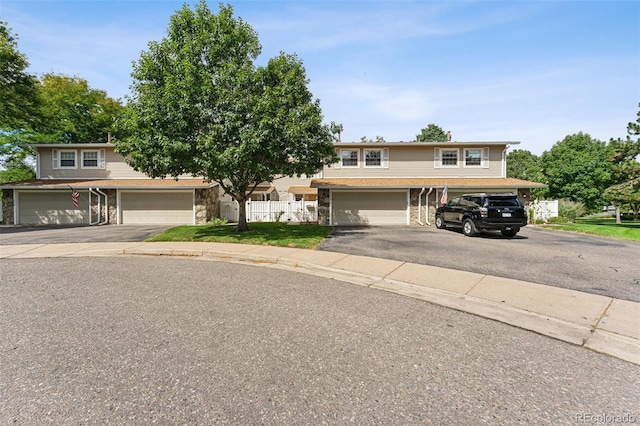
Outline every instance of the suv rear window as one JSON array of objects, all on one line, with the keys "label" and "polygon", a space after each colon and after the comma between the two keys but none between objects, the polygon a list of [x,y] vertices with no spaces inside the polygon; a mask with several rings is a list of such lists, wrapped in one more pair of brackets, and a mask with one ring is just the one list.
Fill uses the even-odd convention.
[{"label": "suv rear window", "polygon": [[513,206],[517,207],[521,205],[516,197],[491,197],[487,199],[486,204],[488,207],[509,206]]}]

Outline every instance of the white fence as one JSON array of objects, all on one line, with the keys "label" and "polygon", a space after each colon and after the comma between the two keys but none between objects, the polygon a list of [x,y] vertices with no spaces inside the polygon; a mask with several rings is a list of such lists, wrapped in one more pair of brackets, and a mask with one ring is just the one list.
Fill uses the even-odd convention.
[{"label": "white fence", "polygon": [[558,216],[558,200],[537,200],[533,202],[532,206],[534,210],[534,218],[537,219],[542,220],[546,222],[549,218]]},{"label": "white fence", "polygon": [[[313,222],[317,221],[317,201],[246,201],[246,211],[247,221],[252,222]],[[220,202],[220,218],[229,220],[236,223],[239,219],[239,207],[237,201],[225,202]]]}]

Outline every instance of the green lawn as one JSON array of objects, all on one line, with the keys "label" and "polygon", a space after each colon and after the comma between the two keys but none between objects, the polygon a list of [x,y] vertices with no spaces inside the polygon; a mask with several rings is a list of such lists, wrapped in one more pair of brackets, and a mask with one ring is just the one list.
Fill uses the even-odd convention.
[{"label": "green lawn", "polygon": [[236,225],[230,225],[215,226],[211,225],[188,226],[188,225],[171,228],[160,234],[151,237],[146,241],[180,241],[213,242],[250,244],[312,249],[322,242],[329,234],[333,230],[333,226],[307,225],[290,225],[279,222],[258,222],[249,224],[249,232],[234,232]]},{"label": "green lawn", "polygon": [[543,225],[544,228],[576,232],[612,238],[635,241],[640,241],[640,221],[624,221],[620,224],[615,224],[615,219],[603,218],[595,219],[577,219],[575,223],[565,223],[549,225]]}]

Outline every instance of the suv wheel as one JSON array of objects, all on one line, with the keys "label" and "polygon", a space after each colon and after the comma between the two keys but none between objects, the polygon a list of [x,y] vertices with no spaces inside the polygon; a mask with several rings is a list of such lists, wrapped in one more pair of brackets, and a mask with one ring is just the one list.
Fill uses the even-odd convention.
[{"label": "suv wheel", "polygon": [[509,229],[501,230],[502,235],[505,237],[509,237],[509,238],[513,237],[517,234],[518,230],[511,228],[513,229]]},{"label": "suv wheel", "polygon": [[476,233],[475,226],[472,220],[470,219],[465,219],[463,223],[463,232],[465,236],[469,236],[470,237],[475,235]]},{"label": "suv wheel", "polygon": [[438,215],[435,219],[435,224],[438,229],[444,229],[446,226],[442,217],[443,216]]}]

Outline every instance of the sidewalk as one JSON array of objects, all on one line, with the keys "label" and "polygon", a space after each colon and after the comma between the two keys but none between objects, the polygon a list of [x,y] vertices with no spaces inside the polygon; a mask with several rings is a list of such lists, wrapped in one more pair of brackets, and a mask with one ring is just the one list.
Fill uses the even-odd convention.
[{"label": "sidewalk", "polygon": [[0,246],[0,259],[142,255],[188,256],[195,259],[247,263],[257,266],[269,267],[315,275],[403,295],[502,322],[625,360],[640,365],[640,303],[521,281],[480,274],[391,260],[350,255],[332,252],[264,246],[215,243],[159,242],[134,242],[130,243],[88,243],[13,245]]}]

